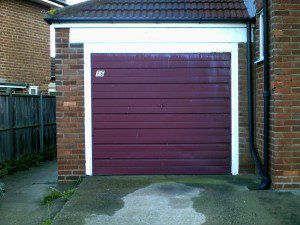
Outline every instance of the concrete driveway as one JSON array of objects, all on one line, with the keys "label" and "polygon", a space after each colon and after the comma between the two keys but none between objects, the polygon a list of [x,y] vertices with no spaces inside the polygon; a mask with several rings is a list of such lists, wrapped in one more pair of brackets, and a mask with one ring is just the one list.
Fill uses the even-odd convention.
[{"label": "concrete driveway", "polygon": [[54,219],[53,224],[56,225],[82,224],[87,225],[202,225],[200,224],[225,225],[233,224],[240,225],[263,225],[300,224],[300,197],[297,193],[269,191],[260,191],[256,190],[259,181],[253,176],[128,176],[116,177],[93,177],[85,179],[71,199]]}]

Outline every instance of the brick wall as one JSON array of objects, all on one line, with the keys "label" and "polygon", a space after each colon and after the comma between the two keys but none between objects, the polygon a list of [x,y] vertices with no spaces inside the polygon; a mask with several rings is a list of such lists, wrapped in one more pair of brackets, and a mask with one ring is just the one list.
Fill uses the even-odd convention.
[{"label": "brick wall", "polygon": [[[298,1],[290,0],[272,0],[269,7],[270,13],[269,21],[270,25],[270,88],[272,93],[270,107],[270,158],[271,176],[273,183],[273,188],[300,188],[300,62],[300,5]],[[263,148],[263,64],[259,62],[256,66],[256,70],[257,122],[257,146],[261,153]],[[261,9],[261,1],[257,1],[258,9]],[[259,29],[256,32],[256,39],[258,40]],[[257,57],[258,55],[258,45],[257,47]]]},{"label": "brick wall", "polygon": [[247,89],[248,91],[247,72],[247,47],[245,43],[240,43],[239,46],[238,59],[239,57],[239,115],[239,173],[249,173],[254,172],[254,162],[251,155],[249,148],[249,144],[248,113],[248,96]]},{"label": "brick wall", "polygon": [[49,25],[44,22],[42,11],[48,10],[50,9],[28,1],[20,0],[2,0],[0,3],[0,55],[0,64],[1,68],[0,73],[0,79],[4,79],[7,82],[26,82],[32,85],[39,85],[42,91],[47,91],[50,78],[50,36]]},{"label": "brick wall", "polygon": [[57,146],[58,168],[58,178],[60,182],[70,182],[76,180],[85,175],[85,162],[84,139],[84,87],[83,66],[84,62],[83,57],[83,45],[69,45],[69,29],[56,29],[56,73],[57,95]]}]

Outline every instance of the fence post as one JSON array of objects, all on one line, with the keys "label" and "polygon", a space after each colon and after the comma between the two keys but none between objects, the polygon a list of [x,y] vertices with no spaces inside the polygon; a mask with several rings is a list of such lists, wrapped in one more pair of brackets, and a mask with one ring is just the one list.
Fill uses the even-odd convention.
[{"label": "fence post", "polygon": [[39,114],[40,122],[40,150],[43,155],[44,153],[44,139],[43,141],[44,133],[44,127],[43,112],[43,97],[41,93],[40,96],[39,107],[40,105],[39,110],[40,116]]},{"label": "fence post", "polygon": [[9,149],[11,153],[12,158],[9,159],[15,159],[17,158],[14,146],[14,108],[15,106],[13,102],[13,97],[12,92],[10,92],[8,98],[8,109],[9,131]]}]

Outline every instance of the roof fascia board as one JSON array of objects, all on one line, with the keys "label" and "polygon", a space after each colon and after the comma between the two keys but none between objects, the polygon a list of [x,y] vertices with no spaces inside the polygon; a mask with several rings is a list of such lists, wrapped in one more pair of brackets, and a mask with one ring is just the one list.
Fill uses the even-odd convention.
[{"label": "roof fascia board", "polygon": [[246,23],[241,23],[237,22],[235,23],[65,23],[61,24],[57,23],[52,24],[53,28],[246,28]]}]

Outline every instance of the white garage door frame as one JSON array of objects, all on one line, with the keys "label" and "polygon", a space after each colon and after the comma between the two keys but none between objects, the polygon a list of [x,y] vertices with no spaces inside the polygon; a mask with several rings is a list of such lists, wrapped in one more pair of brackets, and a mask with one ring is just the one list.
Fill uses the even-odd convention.
[{"label": "white garage door frame", "polygon": [[84,95],[85,117],[85,145],[86,175],[92,175],[92,108],[91,85],[91,54],[96,53],[231,53],[231,171],[232,175],[237,175],[239,171],[239,118],[238,105],[239,101],[238,90],[238,43],[246,43],[246,29],[245,24],[174,24],[170,25],[166,24],[151,24],[153,25],[145,24],[121,24],[123,25],[113,24],[56,24],[54,28],[70,28],[70,43],[84,43]]}]

